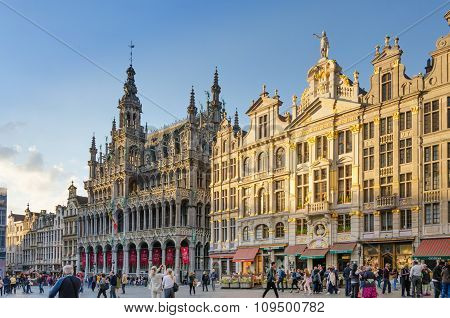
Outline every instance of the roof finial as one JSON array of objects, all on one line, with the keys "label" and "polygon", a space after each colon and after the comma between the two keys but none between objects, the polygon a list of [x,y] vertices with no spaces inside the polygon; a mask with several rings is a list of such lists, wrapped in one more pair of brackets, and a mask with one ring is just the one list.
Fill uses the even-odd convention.
[{"label": "roof finial", "polygon": [[235,131],[239,130],[239,120],[237,107],[234,115],[234,123],[233,128]]},{"label": "roof finial", "polygon": [[385,48],[390,48],[390,37],[391,36],[387,35],[385,37]]},{"label": "roof finial", "polygon": [[133,48],[135,47],[132,41],[129,42],[131,43],[127,46],[130,48],[130,66],[132,66],[133,60]]}]

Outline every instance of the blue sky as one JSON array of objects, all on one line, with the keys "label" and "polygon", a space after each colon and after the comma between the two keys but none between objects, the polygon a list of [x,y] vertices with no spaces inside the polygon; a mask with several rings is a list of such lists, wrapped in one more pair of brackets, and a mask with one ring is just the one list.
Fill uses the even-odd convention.
[{"label": "blue sky", "polygon": [[[1,65],[0,90],[0,184],[9,187],[9,210],[21,211],[29,201],[32,210],[53,209],[56,204],[65,204],[68,184],[73,178],[81,193],[87,174],[88,149],[93,131],[101,142],[109,133],[112,119],[117,113],[117,102],[123,92],[121,84],[4,6],[3,1],[76,49],[119,78],[124,79],[129,60],[129,41],[135,42],[134,61],[138,90],[167,110],[173,117],[143,98],[143,122],[154,128],[185,116],[191,84],[196,88],[198,102],[205,102],[204,90],[210,89],[214,67],[218,66],[222,91],[229,113],[237,107],[245,124],[243,113],[260,92],[263,83],[271,93],[277,88],[287,109],[293,94],[300,95],[305,87],[306,72],[319,59],[319,42],[311,35],[326,30],[330,43],[330,58],[336,59],[349,76],[356,68],[360,73],[361,86],[367,88],[372,69],[369,58],[352,67],[355,62],[374,50],[376,44],[382,44],[386,33],[392,38],[441,5],[445,1],[377,1],[374,7],[370,1],[85,1],[22,1],[0,0],[0,61]],[[402,59],[409,76],[422,72],[429,52],[434,49],[436,39],[449,31],[442,15],[450,8],[448,4],[400,36],[400,45],[404,52]]]}]

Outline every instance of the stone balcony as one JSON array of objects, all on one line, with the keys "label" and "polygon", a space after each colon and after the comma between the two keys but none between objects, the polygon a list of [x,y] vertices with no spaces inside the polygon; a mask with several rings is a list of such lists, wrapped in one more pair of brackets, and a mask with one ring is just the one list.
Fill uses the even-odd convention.
[{"label": "stone balcony", "polygon": [[436,202],[440,201],[440,190],[433,190],[431,191],[427,191],[423,192],[423,200],[425,203]]},{"label": "stone balcony", "polygon": [[313,214],[327,213],[329,209],[329,205],[328,201],[322,201],[320,202],[316,202],[308,204],[308,213]]},{"label": "stone balcony", "polygon": [[397,206],[398,204],[398,198],[397,194],[393,194],[395,195],[385,196],[378,196],[376,199],[376,208],[379,209],[384,209],[393,208]]}]

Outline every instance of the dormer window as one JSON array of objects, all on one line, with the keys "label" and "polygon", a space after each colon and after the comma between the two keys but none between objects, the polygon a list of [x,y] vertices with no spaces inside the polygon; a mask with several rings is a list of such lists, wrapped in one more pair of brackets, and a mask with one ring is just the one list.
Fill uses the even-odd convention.
[{"label": "dormer window", "polygon": [[267,115],[263,115],[258,118],[258,139],[264,138],[268,136],[268,130]]},{"label": "dormer window", "polygon": [[386,101],[391,99],[392,97],[392,88],[391,73],[387,73],[382,76],[382,101]]}]

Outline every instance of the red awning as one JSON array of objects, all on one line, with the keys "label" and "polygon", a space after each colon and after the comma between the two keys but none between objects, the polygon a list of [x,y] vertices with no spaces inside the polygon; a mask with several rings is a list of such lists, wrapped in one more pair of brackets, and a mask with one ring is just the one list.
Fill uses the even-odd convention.
[{"label": "red awning", "polygon": [[296,256],[297,255],[301,255],[307,247],[307,245],[305,244],[300,244],[296,245],[290,245],[285,248],[285,254],[288,255],[292,255]]},{"label": "red awning", "polygon": [[220,254],[210,254],[209,257],[211,258],[215,258],[219,259],[224,258],[233,258],[235,254],[236,253],[224,253]]},{"label": "red awning", "polygon": [[253,262],[257,253],[258,253],[259,249],[259,247],[254,247],[256,248],[238,248],[233,258],[233,261],[236,262]]},{"label": "red awning", "polygon": [[415,258],[428,259],[450,258],[450,238],[442,238],[440,239],[426,239],[422,240],[417,249],[414,256]]},{"label": "red awning", "polygon": [[348,243],[336,243],[331,246],[330,251],[331,254],[337,254],[352,253],[355,247],[356,247],[356,243],[354,242],[350,242]]},{"label": "red awning", "polygon": [[306,259],[317,259],[325,257],[328,251],[328,248],[324,249],[310,249],[308,248],[302,253],[301,258]]}]

